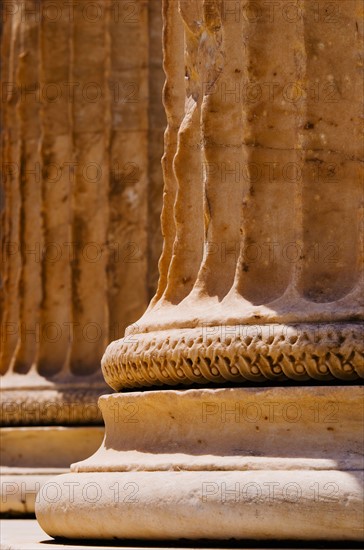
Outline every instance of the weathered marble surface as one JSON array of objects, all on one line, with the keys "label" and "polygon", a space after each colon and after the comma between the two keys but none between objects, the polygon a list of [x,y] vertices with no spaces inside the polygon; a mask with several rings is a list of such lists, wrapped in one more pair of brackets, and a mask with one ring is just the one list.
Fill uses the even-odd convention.
[{"label": "weathered marble surface", "polygon": [[[79,403],[79,424],[86,422],[81,406],[93,403],[106,388],[99,367],[101,357],[108,342],[123,334],[126,327],[142,314],[156,288],[157,264],[162,244],[159,225],[162,197],[162,176],[160,162],[163,151],[164,114],[160,99],[164,80],[161,49],[162,17],[159,0],[114,3],[110,0],[98,2],[56,0],[50,4],[29,0],[22,2],[12,0],[4,4],[2,42],[2,116],[1,241],[2,250],[0,304],[0,368],[3,400],[2,421],[5,425],[29,423],[32,409],[39,410],[33,423],[67,424],[67,406],[61,411],[62,401]],[[95,417],[87,421],[101,422],[95,405]],[[54,403],[54,417],[48,403]]]},{"label": "weathered marble surface", "polygon": [[102,442],[104,435],[104,426],[86,426],[82,427],[60,426],[33,426],[23,427],[15,426],[0,429],[0,448],[1,456],[0,479],[0,514],[12,517],[21,517],[34,516],[36,496],[44,483],[50,482],[54,476],[68,472],[72,462],[85,458],[96,451]]},{"label": "weathered marble surface", "polygon": [[362,75],[363,5],[360,1],[334,2],[325,11],[323,3],[278,1],[272,13],[272,4],[266,1],[248,2],[172,0],[164,2],[164,44],[166,80],[164,99],[168,119],[164,163],[164,203],[162,222],[164,242],[158,290],[142,318],[126,330],[126,338],[111,344],[102,360],[105,380],[116,390],[159,385],[298,381],[354,381],[364,377],[363,333],[363,227],[361,222],[363,189],[362,127],[363,79]]},{"label": "weathered marble surface", "polygon": [[108,342],[122,335],[126,327],[141,315],[156,288],[157,268],[162,238],[159,227],[162,198],[162,174],[160,159],[163,153],[164,111],[160,100],[164,79],[161,48],[162,18],[159,0],[128,2],[74,0],[49,2],[8,0],[2,4],[1,55],[1,133],[0,222],[1,244],[0,287],[0,341],[1,425],[14,428],[1,428],[2,462],[1,513],[34,513],[34,489],[55,473],[68,469],[71,462],[85,458],[99,446],[102,435],[102,418],[97,405],[98,396],[108,391],[100,370],[100,360]]},{"label": "weathered marble surface", "polygon": [[[79,540],[76,544],[61,542],[57,543],[52,539],[48,538],[46,534],[35,520],[31,521],[11,520],[0,520],[0,527],[1,537],[0,546],[1,550],[55,550],[58,548],[65,550],[90,550],[90,544],[83,545]],[[120,549],[130,550],[131,547],[135,550],[150,550],[150,544],[145,544],[136,542],[124,544],[120,541],[115,543],[95,544],[98,550],[110,550],[116,547]],[[244,548],[247,550],[269,550],[270,546],[263,545],[258,548],[255,543],[251,548],[249,544]],[[166,548],[165,544],[161,545],[156,544],[152,546],[154,550],[161,550]],[[173,545],[174,550],[181,550],[185,549],[185,545]],[[326,550],[339,550],[336,544],[331,547],[326,544]],[[222,550],[229,550],[229,545],[222,544],[218,547]],[[304,550],[311,550],[316,548],[310,544],[307,548],[301,547]],[[204,546],[205,550],[211,550],[208,546]],[[275,546],[276,550],[281,550],[279,546]],[[217,548],[215,543],[212,548]],[[321,548],[320,544],[317,548]]]},{"label": "weathered marble surface", "polygon": [[[108,427],[104,444],[90,459],[74,465],[71,473],[54,479],[40,490],[36,514],[42,527],[53,537],[153,539],[272,539],[361,541],[363,537],[362,387],[357,384],[363,374],[362,337],[362,231],[360,220],[362,65],[362,2],[351,0],[333,14],[302,0],[295,2],[298,13],[294,21],[285,9],[291,2],[278,2],[279,11],[272,15],[270,2],[237,0],[238,14],[226,11],[227,0],[163,0],[165,77],[164,100],[168,122],[165,142],[162,229],[164,240],[158,289],[143,317],[126,331],[125,339],[111,343],[102,361],[105,380],[116,390],[164,386],[160,391],[121,393],[100,400]],[[167,390],[167,385],[232,384],[230,388]],[[115,217],[115,232],[123,223]],[[298,88],[301,98],[291,98]],[[248,8],[261,11],[254,16]]]},{"label": "weathered marble surface", "polygon": [[321,540],[360,541],[363,537],[363,387],[335,387],[245,388],[148,391],[102,396],[100,403],[106,426],[105,440],[99,450],[87,460],[72,465],[71,473],[59,476],[43,486],[38,495],[36,506],[37,519],[44,530],[53,537],[110,539],[114,538],[152,540],[196,539]]}]

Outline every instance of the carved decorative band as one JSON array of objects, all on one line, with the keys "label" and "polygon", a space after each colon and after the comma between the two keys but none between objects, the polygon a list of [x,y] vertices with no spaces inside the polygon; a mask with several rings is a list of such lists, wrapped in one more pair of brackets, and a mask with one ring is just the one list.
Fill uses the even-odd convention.
[{"label": "carved decorative band", "polygon": [[247,326],[249,325],[204,327],[146,333],[130,335],[109,345],[102,361],[102,367],[105,380],[114,390],[166,385],[170,386],[214,383],[281,382],[292,380],[304,382],[308,380],[327,381],[333,380],[354,381],[364,377],[363,326],[359,324],[313,324]]},{"label": "carved decorative band", "polygon": [[105,392],[105,387],[91,389],[83,388],[51,389],[31,389],[27,388],[15,390],[2,390],[2,401],[0,411],[0,422],[2,426],[59,425],[79,425],[102,424],[102,416],[98,406],[98,397]]}]

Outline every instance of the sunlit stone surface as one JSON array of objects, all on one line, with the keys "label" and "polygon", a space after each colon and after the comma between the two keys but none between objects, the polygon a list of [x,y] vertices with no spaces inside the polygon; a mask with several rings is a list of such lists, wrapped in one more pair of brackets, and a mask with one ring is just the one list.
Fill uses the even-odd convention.
[{"label": "sunlit stone surface", "polygon": [[143,317],[126,331],[126,337],[109,345],[101,364],[106,381],[116,390],[153,389],[104,397],[99,401],[106,423],[106,438],[100,450],[88,460],[73,465],[71,474],[58,478],[55,500],[40,491],[36,517],[48,535],[78,538],[229,539],[361,540],[363,535],[362,398],[363,363],[360,300],[362,296],[360,210],[361,153],[360,122],[363,93],[361,70],[362,2],[333,3],[334,13],[321,8],[322,2],[296,1],[294,16],[286,2],[279,2],[275,12],[266,1],[168,0],[163,1],[165,82],[164,99],[168,120],[163,163],[164,170],[163,249],[158,290]]},{"label": "sunlit stone surface", "polygon": [[[2,117],[1,216],[0,363],[1,383],[1,424],[7,428],[2,437],[4,447],[2,476],[5,485],[1,508],[5,512],[34,512],[35,468],[41,468],[39,481],[56,470],[53,458],[39,462],[39,449],[46,450],[48,441],[57,457],[57,467],[68,468],[71,462],[88,456],[101,442],[100,429],[91,426],[103,423],[97,404],[97,397],[108,390],[100,369],[100,360],[107,344],[124,333],[125,328],[143,313],[156,286],[158,257],[161,249],[159,222],[162,198],[162,171],[160,166],[165,118],[160,99],[164,80],[161,47],[162,17],[159,0],[132,3],[105,1],[93,3],[85,0],[44,2],[12,0],[4,3],[2,11]],[[54,445],[60,430],[53,426],[89,426],[84,435],[84,442],[59,439],[59,451]],[[20,437],[27,449],[27,459],[8,459]],[[23,483],[26,487],[27,499],[21,497]],[[10,495],[16,484],[16,497]],[[18,432],[16,426],[29,427]]]}]

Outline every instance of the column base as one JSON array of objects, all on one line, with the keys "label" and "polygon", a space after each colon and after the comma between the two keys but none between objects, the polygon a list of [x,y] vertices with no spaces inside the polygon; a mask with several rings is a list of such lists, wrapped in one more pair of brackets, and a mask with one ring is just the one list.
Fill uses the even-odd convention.
[{"label": "column base", "polygon": [[229,539],[344,540],[359,540],[363,538],[362,495],[360,490],[363,478],[356,472],[321,471],[317,472],[263,470],[254,472],[230,471],[101,473],[66,474],[44,485],[41,491],[41,504],[37,506],[37,518],[42,528],[51,536],[73,539],[134,539],[157,540],[200,539],[225,540]]},{"label": "column base", "polygon": [[10,373],[3,376],[1,383],[1,393],[2,399],[0,409],[1,424],[5,426],[26,426],[77,425],[81,426],[90,425],[101,425],[102,419],[97,404],[99,396],[107,391],[106,384],[101,380],[99,375],[92,377],[70,377],[63,380],[47,380],[36,373],[24,375]]},{"label": "column base", "polygon": [[133,539],[166,540],[188,539],[335,540],[359,541],[363,539],[363,411],[362,406],[363,392],[361,387],[292,387],[255,389],[241,388],[175,391],[159,391],[105,396],[99,400],[106,425],[106,436],[102,446],[89,460],[72,465],[72,472],[58,477],[42,487],[36,503],[37,518],[42,528],[51,536],[74,539]]},{"label": "column base", "polygon": [[105,380],[116,391],[146,387],[219,384],[255,385],[273,383],[277,384],[318,382],[323,383],[334,381],[339,384],[350,383],[364,378],[363,325],[359,323],[313,323],[245,325],[231,324],[204,326],[192,328],[167,328],[134,333],[131,326],[125,338],[112,342],[108,347],[102,360],[102,369]]},{"label": "column base", "polygon": [[104,432],[104,427],[69,427],[49,426],[47,427],[12,427],[0,429],[2,465],[0,471],[1,478],[0,493],[0,515],[8,517],[19,517],[34,516],[36,495],[44,484],[48,483],[54,476],[68,472],[71,463],[88,455],[98,448],[102,441]]}]

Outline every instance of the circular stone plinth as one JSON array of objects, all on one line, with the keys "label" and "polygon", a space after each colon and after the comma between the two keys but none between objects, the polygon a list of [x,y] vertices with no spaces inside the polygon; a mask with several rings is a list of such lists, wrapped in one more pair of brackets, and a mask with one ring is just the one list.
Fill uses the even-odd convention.
[{"label": "circular stone plinth", "polygon": [[38,495],[36,507],[37,518],[42,528],[51,536],[75,539],[142,539],[147,540],[206,539],[278,539],[301,540],[361,540],[363,536],[362,497],[362,477],[359,472],[315,471],[264,471],[246,472],[242,471],[152,472],[119,472],[64,474],[43,485]]},{"label": "circular stone plinth", "polygon": [[105,421],[106,434],[100,449],[88,459],[72,465],[72,473],[54,478],[43,485],[37,497],[36,512],[42,528],[53,537],[73,538],[174,540],[182,538],[193,539],[232,539],[359,540],[363,537],[363,474],[362,469],[363,387],[297,387],[193,389],[121,393],[100,397],[100,405]]}]

